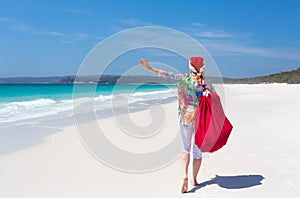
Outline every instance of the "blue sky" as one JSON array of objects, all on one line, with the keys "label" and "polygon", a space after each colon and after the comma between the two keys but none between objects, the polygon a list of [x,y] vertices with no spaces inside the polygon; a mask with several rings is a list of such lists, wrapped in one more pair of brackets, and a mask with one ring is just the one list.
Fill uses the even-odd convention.
[{"label": "blue sky", "polygon": [[[104,39],[122,30],[135,27],[151,25],[169,27],[183,32],[198,40],[210,53],[217,64],[222,75],[226,77],[246,77],[262,75],[295,69],[300,67],[300,29],[299,24],[300,14],[299,10],[300,2],[296,0],[275,1],[267,0],[263,1],[253,0],[198,0],[174,1],[168,0],[162,1],[122,1],[110,0],[92,1],[66,0],[62,1],[48,0],[0,0],[0,77],[71,75],[75,74],[84,58],[93,47]],[[131,55],[132,59],[120,67],[110,67],[106,73],[113,74],[122,74],[132,66],[132,61],[137,64],[138,57]],[[179,71],[185,72],[183,67],[178,66]],[[153,57],[156,61],[165,57]]]}]

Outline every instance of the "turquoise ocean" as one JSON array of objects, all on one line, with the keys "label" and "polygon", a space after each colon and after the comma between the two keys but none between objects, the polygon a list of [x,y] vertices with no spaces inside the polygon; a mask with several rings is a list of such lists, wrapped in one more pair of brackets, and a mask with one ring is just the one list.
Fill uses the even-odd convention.
[{"label": "turquoise ocean", "polygon": [[[0,125],[21,124],[33,122],[43,118],[49,119],[69,117],[73,114],[73,84],[0,84]],[[95,110],[103,114],[112,108],[112,100],[118,101],[119,100],[120,104],[128,105],[129,109],[134,109],[139,110],[154,104],[159,104],[163,102],[168,102],[176,100],[176,87],[171,85],[108,85],[110,84],[93,85],[85,84],[77,85],[76,99],[81,98],[91,97],[92,93],[95,106]],[[127,100],[123,100],[126,95]]]}]

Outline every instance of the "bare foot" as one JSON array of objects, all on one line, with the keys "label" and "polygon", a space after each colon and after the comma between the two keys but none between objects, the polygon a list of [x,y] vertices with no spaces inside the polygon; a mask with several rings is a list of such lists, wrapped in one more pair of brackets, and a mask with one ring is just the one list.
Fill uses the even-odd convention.
[{"label": "bare foot", "polygon": [[200,185],[199,184],[196,179],[191,179],[190,182],[191,180],[191,185],[194,186]]},{"label": "bare foot", "polygon": [[181,189],[181,193],[187,193],[188,189],[188,178],[184,178],[183,181]]}]

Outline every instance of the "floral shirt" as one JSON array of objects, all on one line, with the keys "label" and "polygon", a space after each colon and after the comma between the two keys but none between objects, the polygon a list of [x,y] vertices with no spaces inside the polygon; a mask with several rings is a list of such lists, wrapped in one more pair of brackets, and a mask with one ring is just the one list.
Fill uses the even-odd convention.
[{"label": "floral shirt", "polygon": [[180,123],[186,126],[194,126],[195,124],[194,117],[194,113],[198,105],[200,99],[202,95],[203,88],[207,87],[206,80],[203,80],[198,76],[192,73],[190,74],[175,74],[166,71],[160,70],[159,74],[158,75],[163,78],[168,80],[176,84],[178,91],[178,115]]}]

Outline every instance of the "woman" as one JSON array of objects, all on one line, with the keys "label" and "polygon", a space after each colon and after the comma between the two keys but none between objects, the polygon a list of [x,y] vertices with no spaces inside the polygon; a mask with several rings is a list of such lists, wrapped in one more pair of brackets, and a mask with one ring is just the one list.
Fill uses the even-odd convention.
[{"label": "woman", "polygon": [[198,186],[197,180],[197,176],[201,165],[202,159],[202,155],[201,151],[195,143],[194,139],[195,133],[195,128],[194,113],[196,108],[203,93],[203,88],[207,87],[206,83],[204,71],[204,59],[201,57],[191,57],[189,63],[189,74],[173,74],[169,72],[157,69],[150,66],[148,60],[141,59],[140,64],[143,68],[147,70],[173,82],[176,84],[178,91],[178,100],[179,104],[178,109],[179,121],[181,134],[183,147],[183,151],[182,155],[180,159],[182,167],[183,175],[183,180],[181,190],[182,193],[186,193],[188,190],[188,168],[190,161],[190,154],[192,144],[193,146],[193,176],[190,183],[194,186]]}]

